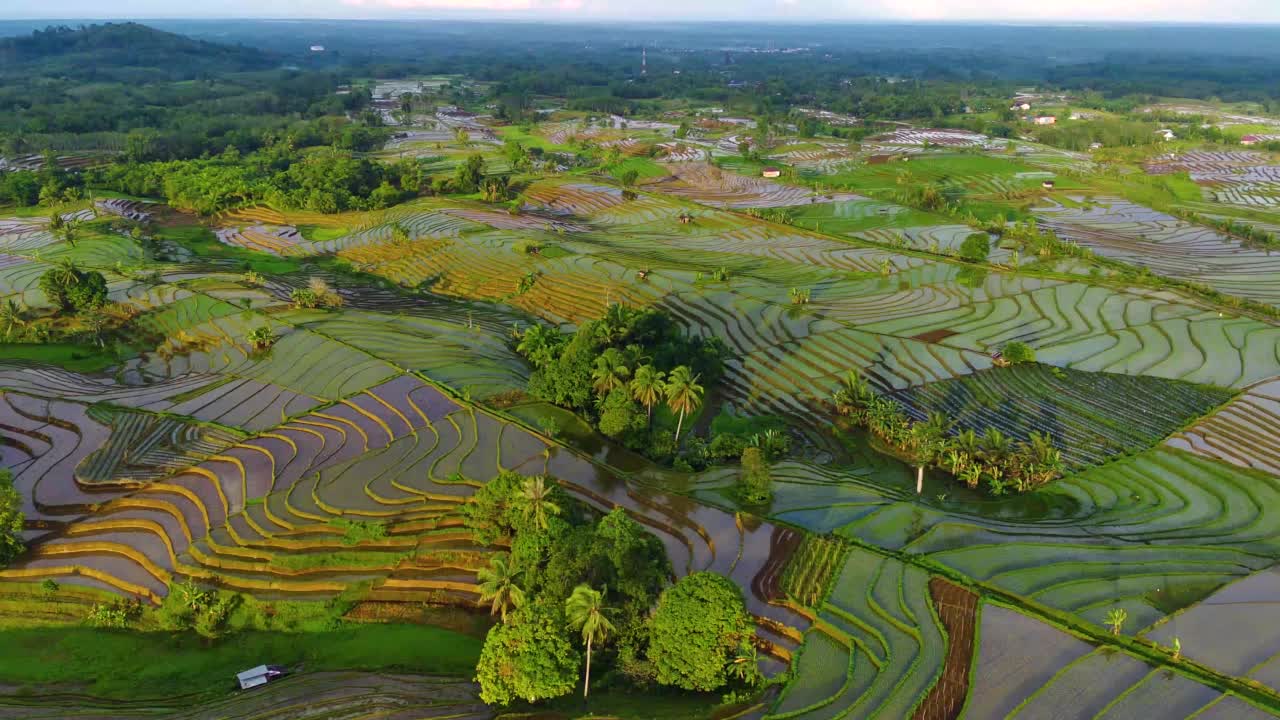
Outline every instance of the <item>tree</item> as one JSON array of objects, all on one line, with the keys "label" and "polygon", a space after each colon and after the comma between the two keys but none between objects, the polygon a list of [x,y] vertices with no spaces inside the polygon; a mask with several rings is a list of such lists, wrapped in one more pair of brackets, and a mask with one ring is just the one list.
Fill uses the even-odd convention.
[{"label": "tree", "polygon": [[524,522],[522,493],[526,477],[510,471],[503,471],[474,493],[462,508],[466,526],[474,535],[477,542],[483,545],[490,545],[504,538],[510,538],[518,525]]},{"label": "tree", "polygon": [[567,624],[562,607],[545,603],[534,603],[513,613],[507,622],[494,626],[488,633],[476,670],[476,680],[480,686],[480,697],[486,704],[507,705],[516,699],[530,702],[562,696],[573,690],[581,660],[567,636]]},{"label": "tree", "polygon": [[662,684],[700,692],[716,691],[728,682],[728,670],[743,640],[749,640],[752,634],[752,624],[745,607],[740,589],[731,580],[711,572],[697,572],[683,578],[662,593],[653,616],[649,656],[654,663],[658,681]]},{"label": "tree", "polygon": [[770,468],[764,457],[762,450],[758,447],[747,447],[741,453],[741,473],[739,481],[739,490],[743,501],[748,504],[755,505],[767,504],[772,496]]},{"label": "tree", "polygon": [[25,525],[25,517],[22,510],[22,500],[13,483],[13,473],[7,469],[0,469],[0,568],[7,565],[25,550],[22,535]]},{"label": "tree", "polygon": [[474,193],[479,189],[484,176],[484,161],[482,156],[477,153],[468,157],[466,161],[458,166],[455,171],[454,183],[458,193]]},{"label": "tree", "polygon": [[630,384],[630,388],[633,398],[645,406],[647,419],[651,419],[653,405],[660,400],[665,391],[665,373],[646,363],[637,369]]},{"label": "tree", "polygon": [[9,339],[12,335],[15,329],[19,329],[25,326],[24,310],[14,299],[10,299],[0,306],[0,327],[3,327],[4,338]]},{"label": "tree", "polygon": [[548,526],[548,517],[560,514],[561,510],[558,504],[551,500],[552,488],[547,485],[545,476],[536,476],[525,479],[522,488],[521,501],[526,519],[531,520],[538,529],[546,530]]},{"label": "tree", "polygon": [[646,425],[645,419],[639,412],[639,408],[625,387],[618,387],[611,391],[601,403],[598,426],[601,433],[610,438],[627,440],[634,438],[636,432],[642,432]]},{"label": "tree", "polygon": [[624,171],[620,176],[620,180],[623,186],[627,187],[631,187],[635,185],[639,177],[638,171],[633,168]]},{"label": "tree", "polygon": [[589,689],[591,663],[593,647],[596,642],[603,644],[615,629],[604,613],[602,594],[585,584],[576,587],[566,602],[566,615],[570,625],[574,629],[580,631],[586,646],[586,660],[583,697],[587,697]]},{"label": "tree", "polygon": [[106,304],[108,292],[107,283],[102,273],[95,271],[82,272],[76,282],[67,289],[67,298],[75,311],[80,312],[99,309]]},{"label": "tree", "polygon": [[512,565],[508,553],[499,553],[492,558],[488,567],[478,571],[479,588],[482,602],[487,601],[491,602],[491,614],[497,614],[505,624],[509,612],[519,609],[525,602],[525,595],[515,580],[522,572]]},{"label": "tree", "polygon": [[630,376],[630,371],[623,362],[622,353],[615,348],[610,348],[595,360],[595,366],[592,372],[592,387],[601,398],[607,395],[613,390],[625,386],[627,380]]},{"label": "tree", "polygon": [[39,286],[48,299],[62,311],[84,311],[100,308],[107,302],[107,287],[105,277],[97,271],[82,271],[77,268],[73,261],[64,259],[40,277]]},{"label": "tree", "polygon": [[970,262],[979,263],[987,261],[990,251],[990,240],[988,234],[979,232],[970,234],[962,243],[959,249],[959,253],[962,258]]},{"label": "tree", "polygon": [[682,429],[683,421],[687,413],[697,408],[701,401],[704,389],[698,382],[699,376],[693,374],[690,368],[682,365],[672,369],[664,389],[668,404],[674,412],[680,413],[675,436],[677,443]]}]

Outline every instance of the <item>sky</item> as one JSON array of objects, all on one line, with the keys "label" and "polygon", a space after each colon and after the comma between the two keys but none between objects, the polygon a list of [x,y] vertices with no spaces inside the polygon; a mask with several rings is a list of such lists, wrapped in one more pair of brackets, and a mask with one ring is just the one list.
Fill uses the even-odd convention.
[{"label": "sky", "polygon": [[1063,22],[1118,21],[1242,23],[1280,23],[1280,0],[205,0],[199,3],[175,3],[171,0],[129,0],[123,3],[104,3],[99,0],[0,0],[0,19],[283,18],[483,18],[557,21],[626,20],[819,20],[871,21],[875,20]]}]

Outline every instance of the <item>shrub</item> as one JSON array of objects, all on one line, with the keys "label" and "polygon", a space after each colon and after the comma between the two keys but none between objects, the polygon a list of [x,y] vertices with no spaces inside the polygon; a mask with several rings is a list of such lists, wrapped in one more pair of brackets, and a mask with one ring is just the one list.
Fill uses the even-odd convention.
[{"label": "shrub", "polygon": [[959,252],[961,258],[971,262],[985,262],[989,256],[990,250],[990,241],[989,236],[985,233],[972,233],[962,242]]},{"label": "shrub", "polygon": [[761,449],[757,447],[748,447],[741,452],[741,471],[738,488],[740,496],[745,503],[753,505],[759,505],[768,503],[772,497],[770,468]]},{"label": "shrub", "polygon": [[334,518],[329,524],[335,527],[344,530],[343,545],[352,546],[365,541],[375,541],[384,539],[387,535],[387,528],[385,523],[374,521],[358,521],[341,518]]},{"label": "shrub", "polygon": [[24,550],[22,535],[25,523],[22,500],[20,495],[14,486],[12,472],[7,469],[0,469],[0,567],[7,565]]},{"label": "shrub", "polygon": [[1034,362],[1036,358],[1034,350],[1028,344],[1018,341],[1011,341],[1005,345],[1001,352],[1002,357],[1011,364],[1016,364]]}]

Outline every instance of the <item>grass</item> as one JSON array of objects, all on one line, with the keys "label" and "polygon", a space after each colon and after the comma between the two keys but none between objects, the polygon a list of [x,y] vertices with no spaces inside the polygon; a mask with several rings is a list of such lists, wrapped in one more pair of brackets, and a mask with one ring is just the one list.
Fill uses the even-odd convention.
[{"label": "grass", "polygon": [[100,372],[120,361],[112,351],[92,346],[84,346],[67,343],[27,344],[0,343],[0,361],[11,360],[29,361],[57,366],[74,372],[85,373]]},{"label": "grass", "polygon": [[333,567],[387,567],[395,564],[408,555],[402,552],[349,551],[336,551],[332,552],[279,555],[272,560],[272,566],[292,570],[319,569]]},{"label": "grass", "polygon": [[167,227],[159,228],[157,234],[162,238],[176,243],[203,257],[212,257],[240,261],[244,267],[265,274],[285,274],[301,270],[299,262],[237,247],[228,246],[218,241],[210,229],[199,225]]},{"label": "grass", "polygon": [[210,645],[194,634],[112,631],[75,627],[0,631],[0,683],[28,686],[74,684],[99,697],[125,699],[166,698],[215,694],[232,689],[236,672],[264,663],[291,665],[305,664],[306,670],[389,670],[437,674],[470,675],[478,659],[481,642],[475,638],[428,626],[387,624],[362,626],[315,633],[246,632]]},{"label": "grass", "polygon": [[521,712],[536,713],[535,717],[564,716],[575,719],[600,718],[624,718],[628,720],[685,720],[718,716],[717,710],[724,707],[719,697],[711,694],[680,693],[656,691],[641,693],[628,693],[615,690],[593,691],[585,702],[578,691],[535,707],[512,707],[513,712],[505,717],[524,717]]},{"label": "grass", "polygon": [[667,175],[667,171],[653,161],[647,158],[636,157],[624,160],[610,167],[609,172],[614,178],[621,179],[622,175],[629,170],[634,170],[641,179],[662,177]]},{"label": "grass", "polygon": [[302,225],[297,228],[304,238],[313,242],[321,242],[339,239],[349,234],[349,228],[338,226]]}]

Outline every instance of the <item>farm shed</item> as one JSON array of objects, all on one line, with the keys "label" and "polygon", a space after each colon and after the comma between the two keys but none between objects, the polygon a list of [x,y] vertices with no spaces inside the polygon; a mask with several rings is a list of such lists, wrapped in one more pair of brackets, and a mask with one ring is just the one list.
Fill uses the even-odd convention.
[{"label": "farm shed", "polygon": [[767,167],[762,170],[762,177],[767,178],[778,178],[782,175],[781,170],[775,167]]},{"label": "farm shed", "polygon": [[282,666],[272,665],[261,665],[237,674],[237,680],[241,690],[246,690],[264,685],[285,675],[286,671]]},{"label": "farm shed", "polygon": [[1034,118],[1034,123],[1037,125],[1051,125],[1056,124],[1056,116],[1038,116]]}]

